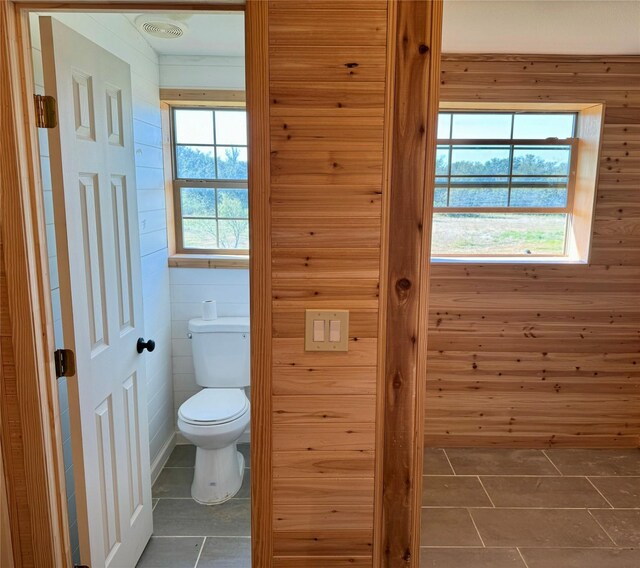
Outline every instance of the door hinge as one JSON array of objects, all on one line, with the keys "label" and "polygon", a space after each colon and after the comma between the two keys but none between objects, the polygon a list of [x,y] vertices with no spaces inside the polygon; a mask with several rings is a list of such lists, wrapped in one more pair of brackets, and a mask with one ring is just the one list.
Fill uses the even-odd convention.
[{"label": "door hinge", "polygon": [[39,128],[55,128],[57,125],[57,106],[55,98],[51,96],[39,95],[34,95],[34,101],[36,120],[36,126]]},{"label": "door hinge", "polygon": [[72,350],[68,349],[59,349],[54,352],[54,357],[55,369],[57,378],[75,376],[75,356]]}]

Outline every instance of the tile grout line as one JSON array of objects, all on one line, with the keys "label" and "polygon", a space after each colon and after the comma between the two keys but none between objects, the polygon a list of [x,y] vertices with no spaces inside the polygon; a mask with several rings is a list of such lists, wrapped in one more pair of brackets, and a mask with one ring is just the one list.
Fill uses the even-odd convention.
[{"label": "tile grout line", "polygon": [[520,547],[516,547],[516,551],[517,550],[519,555],[522,560],[525,567],[525,568],[529,568],[527,563],[520,549]]},{"label": "tile grout line", "polygon": [[591,480],[588,476],[585,476],[585,478],[594,488],[611,508],[611,509],[615,509],[615,508],[612,503],[611,503]]},{"label": "tile grout line", "polygon": [[601,529],[604,533],[613,543],[616,548],[620,548],[618,544],[616,542],[606,530],[598,520],[591,512],[591,509],[587,509],[587,511],[591,517]]},{"label": "tile grout line", "polygon": [[441,448],[453,473],[454,476],[458,475],[457,474],[450,460],[445,448]]},{"label": "tile grout line", "polygon": [[477,526],[474,518],[473,517],[469,508],[466,508],[467,512],[469,515],[480,540],[483,548],[487,548],[484,541]]},{"label": "tile grout line", "polygon": [[480,484],[488,498],[493,508],[496,508],[495,504],[493,500],[489,494],[487,490],[482,481],[481,476],[478,475],[477,478]]},{"label": "tile grout line", "polygon": [[541,449],[542,454],[544,455],[558,473],[560,476],[564,476],[564,475],[561,471],[555,464],[551,459],[547,453],[545,449]]},{"label": "tile grout line", "polygon": [[195,562],[194,568],[197,568],[198,566],[199,561],[205,547],[207,537],[204,537],[203,540],[201,548]]}]

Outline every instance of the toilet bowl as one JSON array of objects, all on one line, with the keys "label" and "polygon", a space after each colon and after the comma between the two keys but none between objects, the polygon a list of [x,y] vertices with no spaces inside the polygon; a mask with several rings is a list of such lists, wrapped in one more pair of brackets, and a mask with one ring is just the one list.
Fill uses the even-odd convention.
[{"label": "toilet bowl", "polygon": [[250,404],[242,388],[204,388],[182,404],[178,412],[178,429],[184,437],[196,446],[196,459],[191,494],[197,502],[208,505],[219,504],[231,499],[241,488],[244,474],[244,457],[237,449],[237,441],[246,429],[250,419]]}]

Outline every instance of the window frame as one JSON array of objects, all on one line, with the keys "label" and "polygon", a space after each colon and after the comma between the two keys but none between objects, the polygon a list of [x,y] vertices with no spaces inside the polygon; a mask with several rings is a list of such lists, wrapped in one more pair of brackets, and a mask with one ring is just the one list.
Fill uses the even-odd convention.
[{"label": "window frame", "polygon": [[[209,102],[197,101],[192,103],[184,101],[174,102],[168,102],[168,143],[170,156],[166,157],[170,163],[170,179],[165,181],[171,185],[171,201],[173,216],[173,221],[172,225],[174,242],[172,256],[195,257],[206,257],[249,258],[250,248],[239,249],[184,247],[184,233],[181,194],[182,188],[245,189],[248,193],[249,189],[248,175],[246,180],[239,180],[191,178],[178,178],[177,173],[177,151],[175,115],[176,110],[209,110],[213,112],[218,111],[242,111],[246,113],[246,105],[213,100]],[[219,218],[216,211],[216,217],[201,217],[214,220],[217,224],[220,220],[237,220],[233,218]],[[214,144],[209,146],[215,149],[219,147],[231,147],[227,145],[217,145],[214,132]],[[249,222],[248,218],[236,219]],[[246,148],[248,155],[248,135],[247,145],[242,147]],[[197,216],[188,216],[195,219],[202,218]]]},{"label": "window frame", "polygon": [[[433,207],[433,214],[478,213],[490,213],[515,214],[519,213],[546,214],[558,213],[567,215],[563,254],[469,253],[431,253],[431,261],[435,263],[458,262],[504,262],[512,264],[550,262],[583,263],[588,262],[597,180],[597,169],[585,164],[587,160],[599,155],[603,124],[604,106],[600,103],[496,103],[486,102],[464,103],[441,102],[438,113],[497,114],[575,114],[572,138],[522,139],[515,138],[489,139],[437,138],[436,147],[449,146],[472,146],[507,146],[512,149],[518,146],[551,146],[566,145],[571,147],[571,153],[567,183],[567,202],[565,207],[544,208],[528,207]],[[434,189],[436,177],[453,178],[450,168],[447,175],[436,175],[434,167]],[[584,211],[584,194],[591,205],[591,211]],[[578,228],[573,220],[578,208],[581,219]],[[580,191],[583,195],[580,205],[576,205],[576,194]],[[588,218],[589,231],[585,227],[584,218]],[[589,133],[582,139],[586,129]]]}]

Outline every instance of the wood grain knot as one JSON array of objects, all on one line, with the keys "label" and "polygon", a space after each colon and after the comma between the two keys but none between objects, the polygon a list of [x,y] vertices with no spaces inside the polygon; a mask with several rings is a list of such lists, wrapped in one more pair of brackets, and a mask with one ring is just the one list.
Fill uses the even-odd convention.
[{"label": "wood grain knot", "polygon": [[397,390],[401,388],[403,384],[402,376],[400,372],[396,371],[393,376],[392,385],[393,388]]},{"label": "wood grain knot", "polygon": [[356,68],[360,65],[359,64],[355,62],[351,63],[345,63],[345,67],[350,68],[348,69]]},{"label": "wood grain knot", "polygon": [[423,55],[427,53],[429,51],[429,47],[425,44],[420,44],[420,45],[418,49],[419,53]]}]

